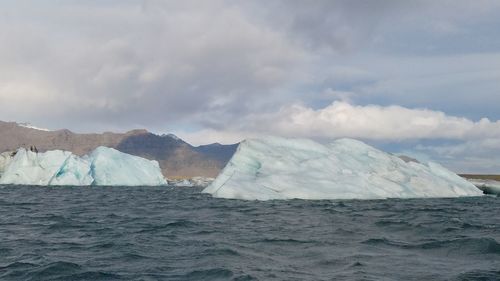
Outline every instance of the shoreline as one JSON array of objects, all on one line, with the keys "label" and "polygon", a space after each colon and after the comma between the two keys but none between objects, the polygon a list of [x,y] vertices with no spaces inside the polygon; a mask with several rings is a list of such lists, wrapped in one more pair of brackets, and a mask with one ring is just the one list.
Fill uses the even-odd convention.
[{"label": "shoreline", "polygon": [[500,181],[500,175],[496,175],[480,174],[457,174],[460,176],[467,179],[476,179],[487,180],[491,180]]}]

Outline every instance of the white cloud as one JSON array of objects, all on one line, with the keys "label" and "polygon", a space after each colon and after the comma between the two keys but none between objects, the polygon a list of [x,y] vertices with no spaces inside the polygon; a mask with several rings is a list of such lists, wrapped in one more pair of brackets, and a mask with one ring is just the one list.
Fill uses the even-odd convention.
[{"label": "white cloud", "polygon": [[[337,101],[326,107],[318,109],[314,109],[303,105],[292,105],[284,107],[273,113],[250,115],[232,122],[222,130],[212,128],[189,133],[180,131],[177,135],[196,145],[218,142],[228,144],[238,142],[245,138],[253,138],[265,135],[277,135],[289,137],[300,137],[313,138],[327,142],[333,139],[343,137],[360,138],[369,142],[382,143],[417,143],[416,148],[403,150],[403,154],[414,156],[423,161],[434,160],[457,172],[470,173],[500,173],[500,121],[491,121],[485,118],[475,121],[461,117],[447,115],[442,112],[424,109],[412,109],[399,106],[353,105],[346,102]],[[420,139],[435,142],[441,140],[441,144],[427,145],[418,144]]]},{"label": "white cloud", "polygon": [[337,101],[324,108],[315,109],[301,105],[292,105],[284,107],[274,113],[250,115],[242,119],[235,120],[218,135],[216,130],[206,130],[190,134],[184,134],[185,137],[196,143],[203,139],[220,139],[233,141],[254,135],[270,134],[293,137],[309,137],[323,139],[346,137],[360,138],[370,140],[399,141],[421,139],[471,140],[485,138],[500,138],[500,121],[491,121],[485,118],[475,122],[466,118],[446,115],[442,112],[424,109],[412,109],[399,106],[380,106],[374,105],[358,106],[343,102]]}]

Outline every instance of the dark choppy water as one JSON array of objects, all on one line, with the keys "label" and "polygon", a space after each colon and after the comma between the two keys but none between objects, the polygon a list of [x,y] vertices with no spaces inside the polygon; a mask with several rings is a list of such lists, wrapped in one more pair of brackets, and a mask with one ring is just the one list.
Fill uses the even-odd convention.
[{"label": "dark choppy water", "polygon": [[382,200],[368,201],[305,201],[301,200],[260,202],[214,199],[195,188],[146,187],[142,188],[94,188],[2,187],[0,191],[0,280],[500,280],[500,197],[448,199]]}]

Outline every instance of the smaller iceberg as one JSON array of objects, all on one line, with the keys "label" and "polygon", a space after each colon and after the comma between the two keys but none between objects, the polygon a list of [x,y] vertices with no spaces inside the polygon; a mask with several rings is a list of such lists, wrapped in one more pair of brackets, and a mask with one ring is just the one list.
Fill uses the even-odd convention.
[{"label": "smaller iceberg", "polygon": [[260,139],[245,140],[239,146],[235,154],[213,183],[202,191],[211,194],[215,197],[252,200],[291,199],[372,199],[397,198],[442,197],[479,196],[483,193],[472,184],[436,163],[421,164],[414,161],[406,161],[396,156],[383,152],[354,139],[340,139],[325,145],[306,139],[289,139],[274,137],[268,137]]},{"label": "smaller iceberg", "polygon": [[166,181],[162,174],[157,161],[153,161],[123,153],[114,149],[105,147],[99,147],[87,156],[80,157],[68,151],[57,150],[38,153],[21,148],[13,156],[13,153],[0,155],[0,184],[33,185],[71,185],[76,186],[99,185],[128,186],[151,185],[165,185]]},{"label": "smaller iceberg", "polygon": [[43,153],[37,153],[21,148],[16,153],[5,168],[0,181],[1,184],[38,185],[90,185],[93,181],[90,172],[90,162],[75,155],[67,151],[56,150]]},{"label": "smaller iceberg", "polygon": [[500,181],[483,179],[469,179],[467,180],[476,186],[476,187],[480,189],[486,194],[494,194],[498,196],[500,196]]},{"label": "smaller iceberg", "polygon": [[95,180],[94,185],[112,185],[135,186],[139,186],[144,185],[148,186],[163,185],[168,184],[161,172],[161,170],[158,162],[154,160],[150,160],[124,153],[114,149],[105,147],[98,147],[87,157],[90,159],[92,176]]}]

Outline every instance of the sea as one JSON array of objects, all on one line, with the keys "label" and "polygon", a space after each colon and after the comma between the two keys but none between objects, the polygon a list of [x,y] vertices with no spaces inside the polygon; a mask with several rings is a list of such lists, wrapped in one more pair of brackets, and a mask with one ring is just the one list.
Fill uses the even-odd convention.
[{"label": "sea", "polygon": [[201,193],[202,188],[182,187],[60,187],[0,186],[0,280],[500,280],[500,198],[492,196],[446,199],[330,200],[249,201],[220,199]]}]

